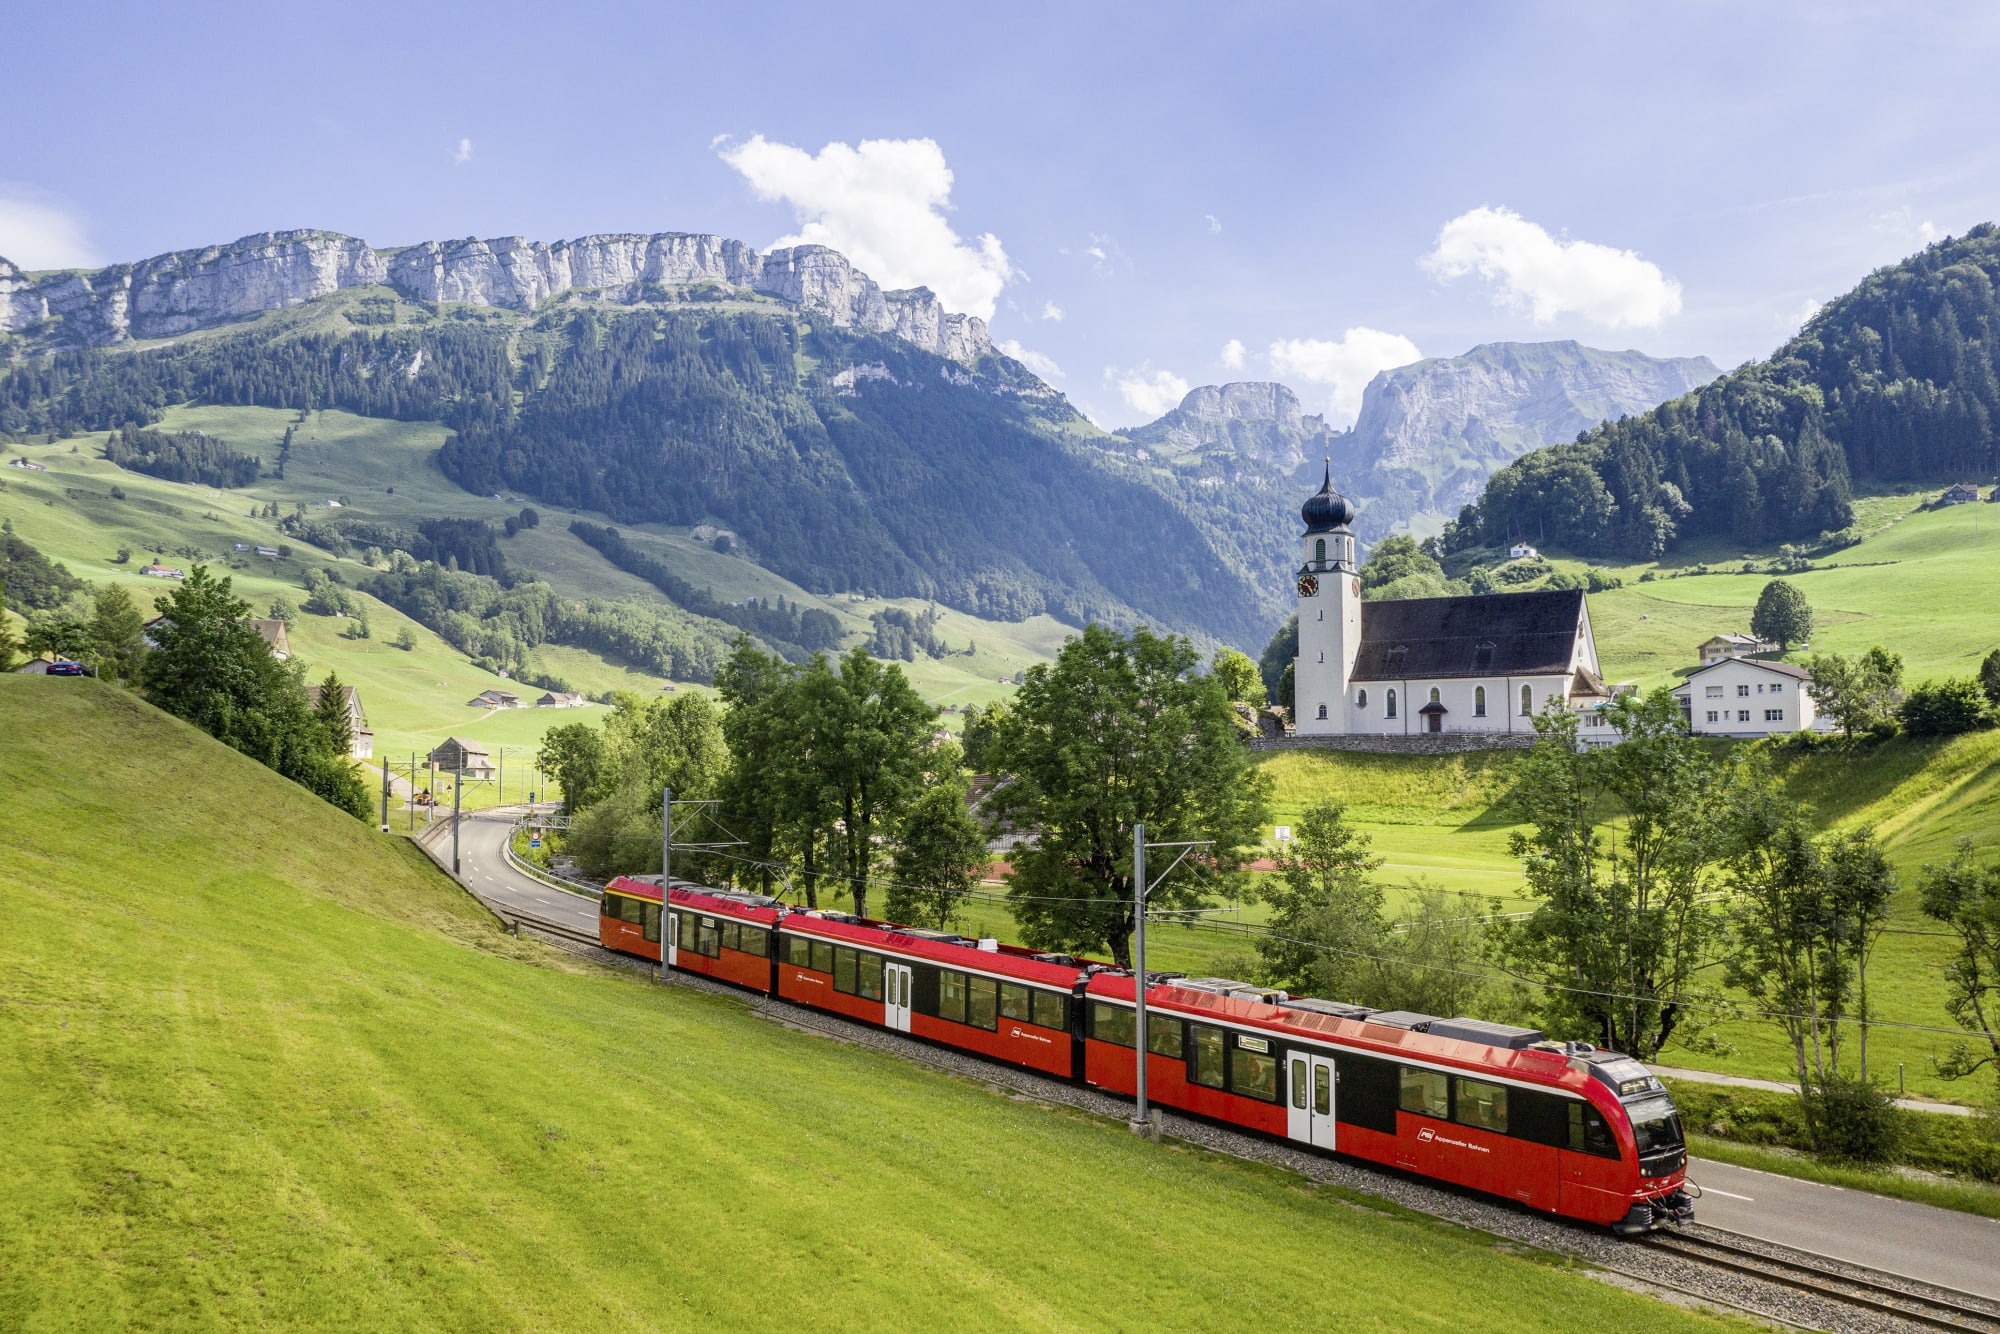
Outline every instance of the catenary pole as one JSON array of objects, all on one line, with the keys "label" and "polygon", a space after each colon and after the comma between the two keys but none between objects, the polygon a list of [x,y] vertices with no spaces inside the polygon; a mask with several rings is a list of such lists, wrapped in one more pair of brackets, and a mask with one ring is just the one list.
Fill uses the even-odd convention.
[{"label": "catenary pole", "polygon": [[388,833],[390,829],[389,806],[391,784],[389,760],[386,755],[380,761],[382,776],[381,807],[381,832]]},{"label": "catenary pole", "polygon": [[1136,1079],[1135,1115],[1131,1127],[1136,1133],[1150,1134],[1147,1094],[1148,1021],[1146,1003],[1145,918],[1146,901],[1145,830],[1143,822],[1135,823],[1132,873],[1134,890],[1135,1061]]},{"label": "catenary pole", "polygon": [[669,944],[667,934],[670,926],[669,911],[672,840],[671,815],[672,799],[670,785],[663,788],[662,815],[662,859],[660,921],[660,980],[665,981],[668,975]]},{"label": "catenary pole", "polygon": [[454,776],[454,805],[452,821],[453,871],[455,877],[460,871],[460,802],[464,776],[463,757],[461,753],[461,767]]},{"label": "catenary pole", "polygon": [[419,772],[415,752],[412,752],[410,782],[412,790],[408,805],[408,828],[410,832],[414,832],[414,820],[416,805],[415,798],[416,794],[415,783]]}]

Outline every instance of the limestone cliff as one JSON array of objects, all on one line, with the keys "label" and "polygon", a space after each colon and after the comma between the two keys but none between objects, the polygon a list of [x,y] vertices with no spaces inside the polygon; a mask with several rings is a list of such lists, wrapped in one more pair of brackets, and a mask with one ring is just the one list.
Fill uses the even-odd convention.
[{"label": "limestone cliff", "polygon": [[630,305],[660,298],[670,290],[704,283],[769,295],[840,327],[893,335],[938,355],[969,364],[994,351],[983,320],[946,311],[927,288],[887,292],[838,253],[821,246],[802,246],[761,253],[744,242],[700,234],[600,235],[553,243],[511,238],[426,242],[389,252],[337,233],[303,230],[258,234],[235,242],[97,270],[27,274],[0,258],[0,332],[21,334],[34,346],[93,346],[170,336],[319,298],[347,288],[387,285],[414,301],[528,309],[557,298]]},{"label": "limestone cliff", "polygon": [[1267,474],[1291,474],[1305,461],[1313,441],[1326,434],[1324,418],[1304,413],[1296,395],[1285,385],[1269,382],[1238,382],[1217,386],[1202,386],[1189,392],[1178,407],[1153,423],[1119,432],[1122,437],[1169,462],[1197,457],[1212,462],[1228,462],[1238,469]]}]

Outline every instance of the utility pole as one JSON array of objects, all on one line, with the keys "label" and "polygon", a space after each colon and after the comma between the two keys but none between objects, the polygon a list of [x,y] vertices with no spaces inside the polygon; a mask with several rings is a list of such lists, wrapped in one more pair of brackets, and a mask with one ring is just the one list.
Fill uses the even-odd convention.
[{"label": "utility pole", "polygon": [[386,755],[381,759],[382,780],[381,803],[381,832],[388,833],[390,829],[389,816],[389,805],[391,784],[389,760]]},{"label": "utility pole", "polygon": [[497,780],[498,794],[496,805],[504,806],[504,777],[505,751],[506,747],[502,745],[499,749],[497,769]]},{"label": "utility pole", "polygon": [[460,804],[464,771],[462,766],[455,776],[454,787],[454,805],[452,831],[452,841],[453,851],[452,862],[454,876],[460,873]]},{"label": "utility pole", "polygon": [[671,787],[666,785],[663,789],[662,816],[662,857],[660,923],[660,964],[659,977],[662,982],[667,981],[669,946],[667,934],[670,927],[669,911],[672,844],[672,804]]},{"label": "utility pole", "polygon": [[1145,860],[1146,845],[1143,822],[1135,822],[1133,855],[1135,1016],[1136,1023],[1135,1042],[1136,1093],[1134,1118],[1130,1128],[1136,1133],[1150,1136],[1152,1132],[1147,1101],[1147,1060],[1149,1048],[1148,1018],[1146,1004],[1147,978],[1145,956],[1145,918],[1147,894]]},{"label": "utility pole", "polygon": [[414,817],[417,804],[415,800],[416,794],[415,784],[418,773],[416,755],[412,751],[410,781],[412,790],[408,805],[408,828],[410,832],[414,833]]}]

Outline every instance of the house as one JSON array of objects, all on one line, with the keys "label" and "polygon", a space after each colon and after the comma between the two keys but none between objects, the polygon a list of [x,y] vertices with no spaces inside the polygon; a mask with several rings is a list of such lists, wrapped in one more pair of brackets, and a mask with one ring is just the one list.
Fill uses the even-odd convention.
[{"label": "house", "polygon": [[238,552],[249,552],[252,548],[252,544],[239,542],[233,544],[233,549]]},{"label": "house", "polygon": [[551,691],[541,696],[536,702],[537,707],[562,708],[585,707],[590,701],[579,692],[561,692]]},{"label": "house", "polygon": [[1540,554],[1535,547],[1524,542],[1517,542],[1509,547],[1508,552],[1509,558],[1517,560],[1524,559],[1532,560],[1538,559]]},{"label": "house", "polygon": [[1943,492],[1939,500],[1940,504],[1951,505],[1977,502],[1980,498],[1976,485],[1964,484],[1956,484]]},{"label": "house", "polygon": [[1691,731],[1698,735],[1753,738],[1812,729],[1817,721],[1816,708],[1806,689],[1813,679],[1810,672],[1788,663],[1747,658],[1728,658],[1696,669],[1673,691]]},{"label": "house", "polygon": [[289,661],[290,653],[287,624],[280,618],[252,618],[249,623],[264,639],[276,660],[282,662]]},{"label": "house", "polygon": [[1302,505],[1304,559],[1297,576],[1299,651],[1295,664],[1295,730],[1299,736],[1533,732],[1533,718],[1552,702],[1583,714],[1585,726],[1612,736],[1599,711],[1613,696],[1600,671],[1585,595],[1580,589],[1362,602],[1352,522],[1356,508],[1331,487],[1330,469],[1322,487]]},{"label": "house", "polygon": [[491,688],[468,701],[468,706],[493,709],[522,707],[518,693],[503,689]]},{"label": "house", "polygon": [[1698,646],[1698,659],[1705,666],[1730,658],[1746,657],[1756,654],[1775,652],[1779,646],[1751,635],[1731,632],[1715,635]]},{"label": "house", "polygon": [[450,738],[428,754],[427,763],[442,771],[457,774],[462,778],[477,779],[493,779],[496,769],[487,751],[482,747],[461,738]]},{"label": "house", "polygon": [[[373,733],[369,727],[355,686],[344,684],[341,688],[351,734],[350,757],[358,759],[371,759]],[[322,689],[317,685],[308,685],[307,693],[310,706],[317,711],[321,701]]]},{"label": "house", "polygon": [[185,578],[184,570],[174,567],[169,567],[156,563],[150,563],[138,570],[141,576],[180,580]]},{"label": "house", "polygon": [[8,460],[8,466],[22,469],[47,472],[46,466],[25,458],[17,458]]},{"label": "house", "polygon": [[663,692],[673,692],[677,691],[677,687],[675,683],[667,680],[661,688]]},{"label": "house", "polygon": [[280,553],[276,547],[258,546],[254,548],[256,554],[263,556],[276,558]]}]

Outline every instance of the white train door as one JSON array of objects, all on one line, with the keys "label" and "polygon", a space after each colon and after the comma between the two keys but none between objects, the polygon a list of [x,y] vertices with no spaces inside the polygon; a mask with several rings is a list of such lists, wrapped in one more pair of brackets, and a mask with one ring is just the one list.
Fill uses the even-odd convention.
[{"label": "white train door", "polygon": [[668,967],[677,966],[677,943],[679,932],[679,914],[675,912],[667,912],[661,938]]},{"label": "white train door", "polygon": [[1295,1141],[1331,1150],[1336,1148],[1335,1083],[1333,1062],[1329,1058],[1307,1052],[1293,1051],[1288,1058],[1288,1137]]},{"label": "white train door", "polygon": [[909,966],[889,961],[885,963],[885,1025],[894,1030],[907,1033],[911,1026],[912,971]]}]

